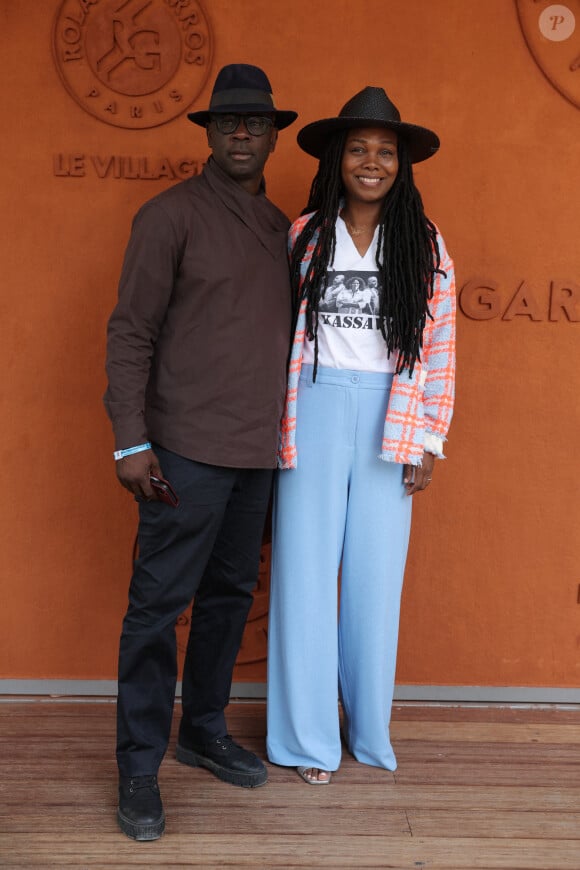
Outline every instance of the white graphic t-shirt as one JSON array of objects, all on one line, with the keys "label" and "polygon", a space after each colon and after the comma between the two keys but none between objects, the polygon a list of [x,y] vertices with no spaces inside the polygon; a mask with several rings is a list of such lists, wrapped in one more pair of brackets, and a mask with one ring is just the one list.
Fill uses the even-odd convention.
[{"label": "white graphic t-shirt", "polygon": [[[380,331],[378,316],[380,284],[380,275],[376,265],[376,251],[379,231],[377,227],[371,244],[363,258],[358,252],[343,220],[339,217],[336,224],[336,248],[334,261],[327,270],[327,282],[320,302],[318,314],[318,365],[333,368],[375,372],[395,372],[397,354],[392,354],[388,359],[385,341]],[[303,362],[314,364],[314,342],[305,339]]]}]

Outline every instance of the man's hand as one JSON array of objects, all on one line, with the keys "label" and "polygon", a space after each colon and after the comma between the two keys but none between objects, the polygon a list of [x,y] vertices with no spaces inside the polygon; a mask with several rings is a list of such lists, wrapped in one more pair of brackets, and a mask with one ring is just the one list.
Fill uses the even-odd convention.
[{"label": "man's hand", "polygon": [[150,476],[163,477],[157,457],[152,450],[146,450],[116,461],[116,473],[121,484],[136,496],[148,500],[155,500],[156,496],[150,484]]},{"label": "man's hand", "polygon": [[435,459],[435,455],[424,451],[422,463],[420,467],[409,465],[404,465],[403,478],[403,482],[406,489],[407,495],[412,495],[416,492],[424,490],[431,483]]}]

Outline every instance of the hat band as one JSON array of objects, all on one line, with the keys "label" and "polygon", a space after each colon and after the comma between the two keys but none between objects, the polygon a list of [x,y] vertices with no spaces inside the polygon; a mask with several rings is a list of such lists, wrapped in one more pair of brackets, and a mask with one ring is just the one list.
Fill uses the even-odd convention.
[{"label": "hat band", "polygon": [[270,93],[261,90],[245,89],[228,89],[213,94],[211,98],[209,111],[212,111],[223,106],[239,105],[241,108],[245,105],[263,105],[265,109],[275,111],[272,96]]}]

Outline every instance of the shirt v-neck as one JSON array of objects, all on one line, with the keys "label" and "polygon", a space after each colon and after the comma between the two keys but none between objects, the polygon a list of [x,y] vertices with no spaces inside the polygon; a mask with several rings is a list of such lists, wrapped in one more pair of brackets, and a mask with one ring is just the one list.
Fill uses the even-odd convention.
[{"label": "shirt v-neck", "polygon": [[[340,244],[344,247],[349,245],[354,255],[361,261],[365,261],[370,251],[375,253],[378,240],[379,226],[376,227],[371,241],[364,254],[361,254],[354,242],[348,230],[346,223],[342,217],[338,214],[336,225],[337,229],[340,228],[340,241],[337,236],[337,245]],[[373,267],[375,263],[375,257],[372,257]]]}]

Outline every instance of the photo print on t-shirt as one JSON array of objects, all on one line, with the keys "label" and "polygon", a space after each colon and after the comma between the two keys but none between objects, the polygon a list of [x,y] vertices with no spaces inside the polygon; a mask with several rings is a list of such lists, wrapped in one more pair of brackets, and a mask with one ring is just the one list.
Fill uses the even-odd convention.
[{"label": "photo print on t-shirt", "polygon": [[327,271],[327,281],[319,305],[319,320],[327,325],[342,328],[378,328],[379,294],[380,288],[378,271],[361,272],[345,270]]}]

